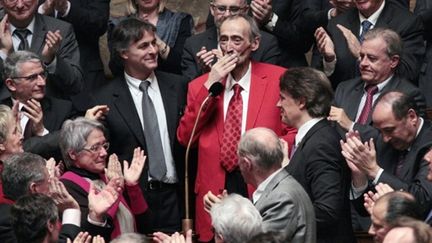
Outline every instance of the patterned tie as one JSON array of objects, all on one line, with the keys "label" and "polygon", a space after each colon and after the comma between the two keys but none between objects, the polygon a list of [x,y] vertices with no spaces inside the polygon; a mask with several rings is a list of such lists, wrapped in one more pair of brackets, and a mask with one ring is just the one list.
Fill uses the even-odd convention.
[{"label": "patterned tie", "polygon": [[28,50],[29,48],[29,44],[27,38],[27,37],[31,32],[27,29],[16,29],[14,32],[15,35],[20,39],[20,43],[18,47],[18,50]]},{"label": "patterned tie", "polygon": [[241,94],[242,89],[240,85],[236,84],[233,86],[234,94],[229,103],[225,121],[224,126],[223,136],[221,148],[221,163],[224,168],[229,172],[233,171],[237,166],[237,154],[236,154],[238,143],[240,139],[241,133],[243,102]]},{"label": "patterned tie", "polygon": [[294,141],[294,143],[290,153],[289,159],[291,160],[293,156],[297,149],[296,141]]},{"label": "patterned tie", "polygon": [[373,97],[378,91],[378,87],[375,85],[367,85],[365,89],[366,89],[366,100],[360,115],[357,121],[357,123],[361,124],[362,125],[366,124],[367,121],[370,113],[372,109],[373,101]]},{"label": "patterned tie", "polygon": [[359,37],[360,44],[361,43],[362,43],[364,39],[364,36],[368,31],[372,25],[372,23],[367,20],[365,20],[361,23],[362,27],[362,31]]},{"label": "patterned tie", "polygon": [[163,150],[157,116],[153,103],[148,95],[148,89],[150,82],[146,80],[140,83],[139,89],[143,92],[142,101],[142,110],[144,125],[144,131],[146,143],[147,151],[146,151],[149,158],[149,172],[151,177],[159,181],[160,181],[164,178],[167,171]]}]

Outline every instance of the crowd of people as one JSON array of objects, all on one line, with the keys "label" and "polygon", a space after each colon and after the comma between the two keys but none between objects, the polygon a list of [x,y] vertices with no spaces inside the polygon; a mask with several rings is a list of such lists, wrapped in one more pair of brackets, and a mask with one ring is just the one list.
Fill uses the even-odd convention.
[{"label": "crowd of people", "polygon": [[[124,242],[249,242],[346,243],[356,242],[356,232],[368,231],[371,240],[378,242],[432,242],[432,125],[431,121],[432,83],[432,3],[424,0],[209,0],[207,26],[205,32],[194,34],[193,15],[168,9],[165,0],[129,0],[125,2],[127,13],[121,17],[110,17],[110,0],[0,0],[0,242],[36,243],[65,242],[83,243]],[[99,49],[99,38],[106,33],[110,54],[109,64],[113,77],[105,76]]]}]

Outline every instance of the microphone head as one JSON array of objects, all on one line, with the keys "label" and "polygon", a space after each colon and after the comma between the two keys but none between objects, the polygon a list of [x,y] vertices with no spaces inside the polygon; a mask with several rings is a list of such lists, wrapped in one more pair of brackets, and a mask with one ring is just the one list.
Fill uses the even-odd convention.
[{"label": "microphone head", "polygon": [[220,82],[216,82],[214,83],[210,86],[209,91],[210,96],[214,97],[217,96],[223,91],[224,87],[222,83]]}]

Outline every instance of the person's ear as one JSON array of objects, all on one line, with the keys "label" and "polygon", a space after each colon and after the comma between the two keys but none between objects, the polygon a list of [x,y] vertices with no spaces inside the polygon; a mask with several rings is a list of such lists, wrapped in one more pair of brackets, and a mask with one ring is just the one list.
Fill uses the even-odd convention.
[{"label": "person's ear", "polygon": [[16,85],[16,84],[11,78],[8,78],[5,80],[5,84],[9,91],[10,90],[11,92],[15,92],[17,90]]}]

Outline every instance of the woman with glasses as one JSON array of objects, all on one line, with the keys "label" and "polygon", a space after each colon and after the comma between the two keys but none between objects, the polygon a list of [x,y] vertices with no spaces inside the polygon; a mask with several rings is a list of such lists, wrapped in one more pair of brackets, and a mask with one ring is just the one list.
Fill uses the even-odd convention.
[{"label": "woman with glasses", "polygon": [[[158,70],[173,73],[181,74],[181,69],[180,65],[183,48],[186,39],[192,35],[193,23],[193,19],[190,14],[179,12],[174,12],[166,8],[165,5],[166,0],[127,0],[127,14],[126,18],[133,17],[153,24],[157,29],[156,33],[159,58],[159,65]],[[108,27],[108,42],[111,51],[111,36],[113,28],[126,17],[121,17],[119,18],[111,18]],[[114,75],[123,73],[118,63],[110,62],[110,68]]]},{"label": "woman with glasses", "polygon": [[[123,162],[123,172],[119,161],[115,154],[109,156],[109,162],[106,170],[106,164],[108,157],[109,144],[104,135],[105,129],[102,124],[97,121],[84,118],[78,118],[74,120],[69,120],[65,122],[62,128],[60,136],[60,146],[64,160],[68,170],[61,178],[66,188],[79,204],[81,209],[81,226],[84,231],[88,231],[92,235],[102,235],[107,242],[123,233],[138,232],[136,220],[141,220],[147,208],[143,195],[138,183],[145,161],[144,151],[137,147],[134,152],[133,159],[130,164],[126,161]],[[91,181],[99,191],[106,186],[106,182],[113,179],[120,179],[123,195],[121,193],[118,201],[106,212],[105,217],[99,217],[95,215],[89,214],[88,201],[88,194]]]}]

